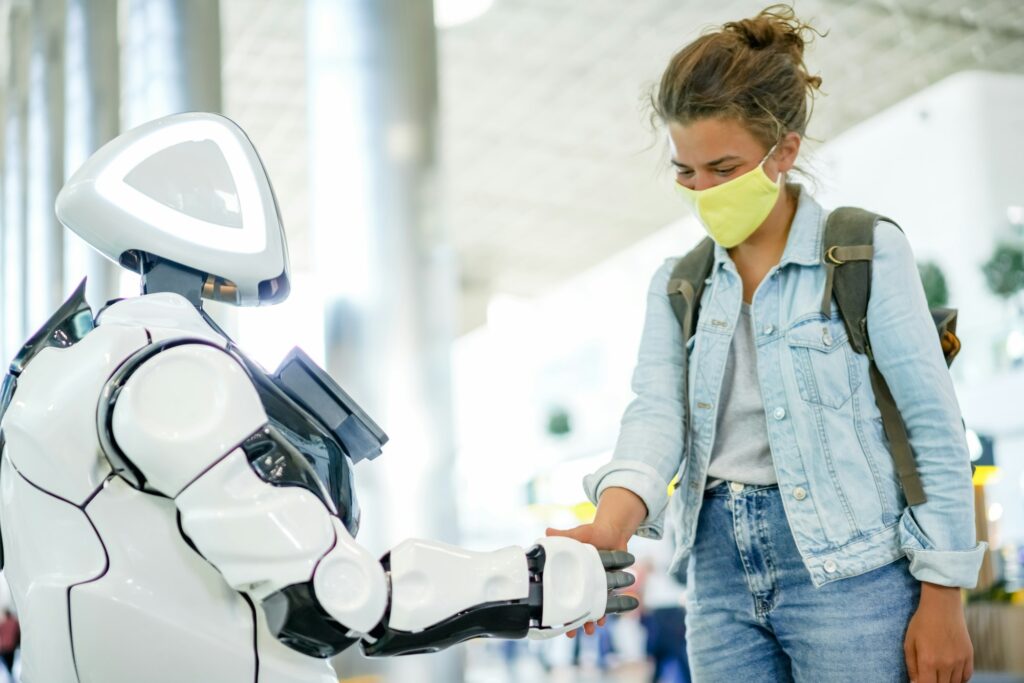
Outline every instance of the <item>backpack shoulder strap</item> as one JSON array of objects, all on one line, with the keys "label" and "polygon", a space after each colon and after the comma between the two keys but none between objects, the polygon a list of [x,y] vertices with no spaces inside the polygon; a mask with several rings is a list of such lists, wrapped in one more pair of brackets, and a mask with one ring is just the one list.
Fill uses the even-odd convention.
[{"label": "backpack shoulder strap", "polygon": [[[703,239],[695,248],[681,258],[672,271],[667,288],[667,293],[674,312],[682,329],[683,340],[682,347],[682,379],[683,405],[687,406],[688,370],[687,343],[693,335],[696,322],[698,318],[701,298],[706,282],[714,264],[714,241],[709,237]],[[690,450],[690,428],[691,418],[689,409],[683,409],[683,458],[688,457]]]},{"label": "backpack shoulder strap", "polygon": [[693,334],[702,293],[714,262],[714,241],[707,236],[693,249],[681,258],[672,271],[667,288],[669,299],[683,332],[684,346]]},{"label": "backpack shoulder strap", "polygon": [[870,356],[870,346],[867,334],[867,311],[870,292],[874,229],[879,220],[892,221],[879,215],[854,207],[840,207],[831,212],[825,227],[822,258],[826,271],[826,285],[822,303],[822,315],[827,318],[831,316],[831,300],[834,295],[853,347],[856,352]]},{"label": "backpack shoulder strap", "polygon": [[875,363],[869,340],[867,315],[871,283],[871,261],[874,255],[873,242],[874,230],[879,220],[893,221],[882,216],[858,208],[841,207],[831,213],[826,224],[822,258],[826,272],[826,285],[822,303],[822,312],[827,319],[831,314],[831,300],[834,295],[853,349],[869,358],[871,383],[895,465],[908,505],[916,505],[927,501],[917,469],[916,463],[904,422],[886,381]]}]

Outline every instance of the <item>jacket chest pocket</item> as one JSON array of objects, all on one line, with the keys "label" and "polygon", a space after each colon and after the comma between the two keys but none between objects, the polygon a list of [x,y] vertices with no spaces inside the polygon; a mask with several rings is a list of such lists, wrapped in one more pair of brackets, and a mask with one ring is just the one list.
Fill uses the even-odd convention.
[{"label": "jacket chest pocket", "polygon": [[809,403],[837,409],[845,404],[860,385],[847,335],[842,320],[835,318],[826,322],[819,319],[797,324],[786,333],[786,340],[791,352],[797,383],[802,399]]}]

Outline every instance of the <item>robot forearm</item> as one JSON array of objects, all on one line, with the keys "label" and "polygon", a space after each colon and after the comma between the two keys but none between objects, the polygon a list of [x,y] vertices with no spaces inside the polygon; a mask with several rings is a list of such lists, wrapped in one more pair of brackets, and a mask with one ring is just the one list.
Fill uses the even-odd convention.
[{"label": "robot forearm", "polygon": [[437,651],[475,637],[523,638],[555,636],[608,613],[635,608],[636,600],[625,596],[608,596],[611,589],[631,585],[633,577],[620,570],[633,563],[628,553],[600,553],[592,547],[564,538],[544,538],[527,551],[515,546],[488,553],[473,552],[441,543],[417,540],[405,541],[383,559],[391,581],[390,603],[384,619],[362,642],[367,656],[387,656]]}]

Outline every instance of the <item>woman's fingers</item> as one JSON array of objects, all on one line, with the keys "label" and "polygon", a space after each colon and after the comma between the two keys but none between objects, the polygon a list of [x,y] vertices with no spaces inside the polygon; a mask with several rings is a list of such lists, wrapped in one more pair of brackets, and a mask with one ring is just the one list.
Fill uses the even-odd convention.
[{"label": "woman's fingers", "polygon": [[583,526],[567,530],[561,530],[550,528],[546,528],[546,536],[559,537],[566,537],[584,543],[591,543],[591,535],[587,526]]}]

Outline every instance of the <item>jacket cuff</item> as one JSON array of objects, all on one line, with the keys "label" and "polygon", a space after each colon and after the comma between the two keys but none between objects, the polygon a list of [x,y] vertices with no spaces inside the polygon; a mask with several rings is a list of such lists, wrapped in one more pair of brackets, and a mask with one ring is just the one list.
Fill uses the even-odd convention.
[{"label": "jacket cuff", "polygon": [[909,571],[917,580],[945,586],[969,589],[976,587],[980,570],[988,544],[982,541],[971,549],[961,550],[939,550],[927,547],[931,545],[914,521],[905,513],[900,525],[900,540],[902,549],[910,561]]},{"label": "jacket cuff", "polygon": [[664,512],[668,502],[668,486],[655,469],[643,462],[632,460],[613,460],[595,472],[585,476],[583,481],[584,489],[589,500],[596,505],[599,501],[601,494],[609,487],[625,488],[640,497],[646,506],[648,514],[634,534],[638,536],[653,539],[661,539],[664,527]]}]

